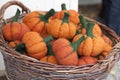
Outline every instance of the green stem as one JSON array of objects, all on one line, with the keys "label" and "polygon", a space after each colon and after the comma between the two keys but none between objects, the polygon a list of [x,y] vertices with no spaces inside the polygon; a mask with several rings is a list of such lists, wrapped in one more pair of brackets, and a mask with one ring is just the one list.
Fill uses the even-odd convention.
[{"label": "green stem", "polygon": [[13,16],[13,20],[10,22],[17,22],[18,20],[18,18],[20,14],[20,10],[18,8],[17,11],[14,17]]},{"label": "green stem", "polygon": [[49,18],[55,14],[55,10],[53,9],[49,10],[45,15],[40,14],[40,19],[46,23],[47,23]]},{"label": "green stem", "polygon": [[48,38],[44,38],[44,42],[47,43],[52,40],[53,40],[53,37],[51,36],[46,37]]},{"label": "green stem", "polygon": [[27,52],[26,49],[25,45],[26,44],[22,43],[18,45],[16,45],[15,50],[21,53],[22,53],[22,54]]},{"label": "green stem", "polygon": [[81,34],[80,33],[80,31],[78,30],[76,30],[76,34],[75,35]]},{"label": "green stem", "polygon": [[50,42],[48,44],[47,42],[48,53],[47,54],[48,56],[53,55],[54,55],[52,48],[52,46]]},{"label": "green stem", "polygon": [[79,16],[79,19],[82,25],[81,27],[86,29],[87,27],[87,23],[83,16]]},{"label": "green stem", "polygon": [[68,17],[69,19],[69,15],[66,11],[64,14],[63,20],[62,18],[63,23],[66,22],[64,23],[69,23]]},{"label": "green stem", "polygon": [[68,10],[66,8],[66,4],[64,2],[61,6],[62,10]]},{"label": "green stem", "polygon": [[92,22],[88,23],[87,31],[86,35],[87,33],[87,36],[91,37],[92,39],[94,36],[92,32],[93,32],[94,23],[90,23]]},{"label": "green stem", "polygon": [[76,41],[77,42],[71,43],[71,45],[74,49],[74,51],[77,51],[78,46],[82,43],[81,42],[85,40],[86,38],[86,36],[83,36]]}]

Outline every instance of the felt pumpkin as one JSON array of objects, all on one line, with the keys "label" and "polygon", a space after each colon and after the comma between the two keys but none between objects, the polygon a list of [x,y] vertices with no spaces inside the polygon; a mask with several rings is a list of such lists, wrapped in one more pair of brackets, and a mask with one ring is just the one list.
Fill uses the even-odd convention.
[{"label": "felt pumpkin", "polygon": [[22,41],[25,45],[26,49],[27,52],[29,56],[34,57],[32,58],[40,59],[46,56],[47,52],[47,48],[46,43],[47,42],[50,40],[51,40],[51,36],[46,37],[48,38],[43,39],[39,34],[40,33],[35,32],[31,32],[33,31],[26,33],[23,38]]},{"label": "felt pumpkin", "polygon": [[66,5],[64,4],[61,5],[62,10],[59,12],[55,12],[57,13],[53,16],[53,20],[54,19],[58,18],[56,19],[62,19],[64,16],[65,11],[66,12],[70,14],[69,21],[75,24],[78,24],[79,22],[79,17],[78,19],[79,13],[74,10],[68,10],[66,9]]},{"label": "felt pumpkin", "polygon": [[21,41],[17,40],[13,41],[10,41],[8,44],[10,47],[15,48],[17,44],[18,45],[21,44]]},{"label": "felt pumpkin", "polygon": [[54,9],[52,9],[50,10],[46,13],[38,11],[34,11],[24,16],[26,17],[23,18],[23,22],[31,29],[29,30],[35,31],[41,34],[42,37],[46,37],[48,35],[46,31],[46,27],[45,27],[47,22],[48,22],[50,17],[53,15],[54,15],[55,12]]},{"label": "felt pumpkin", "polygon": [[106,43],[110,45],[111,46],[113,46],[113,43],[111,39],[104,34],[103,33],[102,37]]},{"label": "felt pumpkin", "polygon": [[56,59],[55,56],[51,55],[50,56],[46,56],[40,59],[40,61],[51,63],[56,64],[58,64]]},{"label": "felt pumpkin", "polygon": [[92,57],[88,56],[83,56],[79,58],[77,66],[78,65],[79,66],[92,65],[96,63],[97,63],[98,59],[97,61],[97,58]]},{"label": "felt pumpkin", "polygon": [[70,43],[67,39],[63,38],[60,38],[55,41],[54,42],[52,46],[53,51],[57,60],[60,65],[73,66],[77,65],[78,61],[77,51],[76,51],[78,46],[85,38],[85,36],[82,36],[81,38],[74,43]]},{"label": "felt pumpkin", "polygon": [[[78,48],[78,52],[80,55],[89,56],[96,56],[100,54],[104,49],[105,45],[105,42],[102,37],[97,35],[95,37],[92,32],[94,25],[93,23],[88,23],[87,31],[86,35],[87,33],[87,38],[80,44]],[[83,34],[79,34],[74,37],[73,42],[79,39]]]},{"label": "felt pumpkin", "polygon": [[48,51],[46,56],[40,59],[40,61],[51,63],[56,64],[58,64],[56,57],[54,55],[52,48],[52,41],[47,43],[47,47]]},{"label": "felt pumpkin", "polygon": [[25,33],[29,32],[30,30],[29,29],[24,23],[20,22],[17,21],[20,14],[20,10],[17,10],[17,11],[12,21],[8,23],[4,26],[2,30],[4,38],[6,38],[4,39],[8,41],[21,40]]},{"label": "felt pumpkin", "polygon": [[[80,32],[81,34],[85,35],[87,31],[86,32],[86,28],[89,26],[87,26],[87,22],[85,18],[83,16],[79,16],[80,21],[81,25]],[[93,32],[92,30],[93,35],[103,36],[102,35],[102,31],[98,24],[96,23],[94,23]]]},{"label": "felt pumpkin", "polygon": [[103,60],[109,53],[110,52],[103,51],[98,57],[99,60]]},{"label": "felt pumpkin", "polygon": [[71,39],[76,33],[76,27],[73,23],[68,21],[69,14],[67,13],[66,12],[62,20],[58,19],[55,19],[50,21],[46,24],[47,32],[51,35],[56,38],[64,38]]}]

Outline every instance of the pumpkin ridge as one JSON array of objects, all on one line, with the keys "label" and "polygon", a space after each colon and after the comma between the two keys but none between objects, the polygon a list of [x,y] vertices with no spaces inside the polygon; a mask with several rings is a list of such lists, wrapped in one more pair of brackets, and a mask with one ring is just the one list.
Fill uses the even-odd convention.
[{"label": "pumpkin ridge", "polygon": [[[65,59],[66,58],[72,54],[73,54],[74,50],[69,53],[69,54],[62,58],[60,59]],[[69,46],[69,45],[68,44],[68,46]]]},{"label": "pumpkin ridge", "polygon": [[19,23],[20,24],[20,28],[19,39],[20,39],[22,32],[21,34],[22,29],[22,25],[23,24]]},{"label": "pumpkin ridge", "polygon": [[41,43],[39,42],[43,42],[45,41],[41,41],[37,42],[31,45],[32,46],[26,46],[30,48],[31,47],[36,44]]},{"label": "pumpkin ridge", "polygon": [[[13,24],[15,28],[15,23],[16,24],[20,24],[16,26],[16,27],[20,26],[18,27],[21,28],[20,23],[18,22],[14,22],[11,24],[11,37],[13,41],[14,39],[13,35],[12,37],[13,33],[13,29],[14,31],[13,26]],[[19,33],[17,32],[19,35],[21,33],[19,30]],[[20,39],[18,37],[20,36],[17,36],[17,39]]]},{"label": "pumpkin ridge", "polygon": [[[45,51],[46,49],[45,47],[44,49],[40,51],[41,53]],[[32,54],[38,54],[40,52],[36,52],[38,53],[29,53]]]},{"label": "pumpkin ridge", "polygon": [[[70,29],[68,26],[69,30],[67,38],[69,38],[70,34]],[[67,25],[69,26],[69,24]]]},{"label": "pumpkin ridge", "polygon": [[34,25],[31,29],[33,32],[33,28],[35,28],[38,23],[39,25],[40,20],[35,24]]},{"label": "pumpkin ridge", "polygon": [[60,35],[61,29],[62,22],[60,26],[59,24],[58,34],[57,39]]},{"label": "pumpkin ridge", "polygon": [[12,31],[12,23],[10,23],[10,32],[11,40],[13,40]]},{"label": "pumpkin ridge", "polygon": [[56,54],[59,50],[62,50],[60,49],[68,46],[71,44],[67,44],[69,45],[66,45],[62,47],[59,48],[57,52],[56,50]]}]

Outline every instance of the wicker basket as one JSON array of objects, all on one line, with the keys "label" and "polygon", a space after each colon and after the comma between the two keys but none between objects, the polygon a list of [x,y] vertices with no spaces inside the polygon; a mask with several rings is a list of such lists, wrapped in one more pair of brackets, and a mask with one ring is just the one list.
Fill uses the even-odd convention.
[{"label": "wicker basket", "polygon": [[[0,11],[0,47],[1,53],[2,53],[4,58],[7,75],[10,80],[72,80],[93,80],[95,79],[100,80],[104,78],[106,78],[109,73],[111,69],[119,59],[120,57],[120,40],[118,36],[117,36],[115,32],[106,26],[92,19],[86,18],[89,21],[91,21],[99,24],[102,30],[105,34],[111,38],[114,43],[115,44],[110,53],[104,60],[99,60],[95,65],[79,66],[66,66],[58,65],[42,62],[39,61],[33,58],[23,55],[22,55],[15,51],[6,44],[8,43],[4,40],[2,32],[2,28],[5,24],[5,22],[9,22],[11,19],[3,20],[4,13],[6,9],[7,8],[12,5],[16,5],[22,8],[22,11],[25,11],[25,13],[29,13],[27,12],[31,11],[27,8],[21,3],[17,1],[11,1],[9,2],[8,2],[4,5],[2,7]],[[24,13],[22,13],[22,15],[18,18],[21,19],[24,17]]]}]

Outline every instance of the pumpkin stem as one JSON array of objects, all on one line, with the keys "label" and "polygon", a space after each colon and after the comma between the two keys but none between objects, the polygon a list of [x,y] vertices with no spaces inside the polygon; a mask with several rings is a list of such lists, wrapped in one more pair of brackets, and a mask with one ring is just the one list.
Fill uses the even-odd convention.
[{"label": "pumpkin stem", "polygon": [[85,34],[83,37],[82,35],[81,39],[80,37],[76,42],[69,44],[73,47],[74,51],[77,51],[78,46],[82,43],[81,42],[85,40],[86,38]]},{"label": "pumpkin stem", "polygon": [[52,48],[52,46],[50,42],[48,44],[47,42],[48,53],[47,54],[48,56],[53,55],[54,55]]},{"label": "pumpkin stem", "polygon": [[81,34],[80,33],[80,31],[78,30],[76,30],[76,34],[75,35]]},{"label": "pumpkin stem", "polygon": [[61,6],[62,10],[68,10],[66,8],[66,4],[64,2]]},{"label": "pumpkin stem", "polygon": [[55,14],[55,10],[53,9],[50,10],[44,15],[41,14],[40,17],[40,19],[46,23],[47,23],[49,18]]},{"label": "pumpkin stem", "polygon": [[20,14],[20,10],[18,8],[15,15],[16,16],[14,16],[12,21],[10,22],[17,22],[18,20],[18,18]]},{"label": "pumpkin stem", "polygon": [[23,43],[20,44],[15,46],[15,50],[21,53],[22,53],[22,54],[27,52],[26,49],[25,44]]},{"label": "pumpkin stem", "polygon": [[64,22],[68,23],[69,22],[68,17],[69,19],[69,14],[66,12],[65,11],[64,16],[62,20],[64,24]]},{"label": "pumpkin stem", "polygon": [[92,38],[94,37],[93,33],[92,33],[94,25],[94,23],[90,23],[92,22],[88,23],[88,27],[86,28],[87,30],[87,34],[86,32],[87,36],[88,36]]},{"label": "pumpkin stem", "polygon": [[53,40],[53,37],[51,36],[46,37],[48,38],[44,38],[44,42],[47,43],[49,43],[49,41]]},{"label": "pumpkin stem", "polygon": [[79,16],[79,19],[82,25],[81,26],[81,27],[86,29],[87,28],[87,24],[86,21],[83,16]]}]

